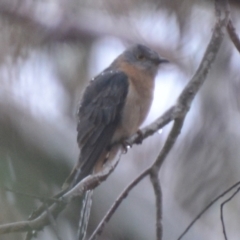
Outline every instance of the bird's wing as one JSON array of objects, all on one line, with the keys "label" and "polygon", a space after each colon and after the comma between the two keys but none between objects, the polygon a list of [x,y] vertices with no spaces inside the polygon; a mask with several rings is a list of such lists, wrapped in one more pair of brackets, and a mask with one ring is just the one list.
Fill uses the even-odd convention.
[{"label": "bird's wing", "polygon": [[128,91],[128,78],[125,73],[118,71],[105,71],[94,79],[86,89],[82,100],[78,115],[79,121],[77,129],[78,133],[77,140],[81,151],[78,164],[78,168],[73,173],[74,183],[70,185],[74,185],[77,183],[83,178],[92,172],[95,164],[98,160],[109,144],[117,127],[121,120],[121,116]]}]

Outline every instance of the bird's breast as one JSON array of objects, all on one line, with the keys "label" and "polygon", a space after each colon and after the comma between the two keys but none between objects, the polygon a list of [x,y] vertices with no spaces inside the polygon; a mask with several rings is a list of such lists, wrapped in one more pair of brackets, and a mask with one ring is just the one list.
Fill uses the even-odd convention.
[{"label": "bird's breast", "polygon": [[[134,79],[130,79],[129,84],[128,93],[126,99],[123,109],[119,126],[117,128],[112,140],[112,142],[115,142],[129,137],[137,131],[145,119],[149,111],[152,102],[153,94],[153,87],[155,86],[151,86],[147,87],[141,86],[141,81],[139,81],[135,83]],[[150,84],[154,84],[152,80]]]}]

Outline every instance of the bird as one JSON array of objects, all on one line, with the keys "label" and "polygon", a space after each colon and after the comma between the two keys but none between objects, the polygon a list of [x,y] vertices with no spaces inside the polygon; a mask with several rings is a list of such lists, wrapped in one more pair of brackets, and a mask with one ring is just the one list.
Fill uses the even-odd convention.
[{"label": "bird", "polygon": [[[71,189],[83,179],[93,173],[97,173],[103,169],[105,163],[113,160],[117,153],[125,145],[121,143],[137,131],[145,119],[152,103],[154,90],[154,81],[160,65],[169,61],[159,56],[157,52],[142,44],[136,44],[127,49],[121,54],[104,70],[101,73],[91,80],[84,92],[78,113],[77,140],[80,151],[79,159],[65,183],[65,189]],[[81,213],[78,231],[78,239],[84,239],[85,237],[91,206],[92,189],[85,193],[85,196],[82,202]]]},{"label": "bird", "polygon": [[[78,113],[77,138],[78,145],[80,149],[80,153],[78,161],[64,185],[69,188],[73,187],[88,175],[101,171],[105,162],[113,159],[118,151],[122,146],[113,144],[122,142],[136,132],[145,119],[149,111],[153,99],[154,87],[154,81],[160,65],[169,61],[159,56],[157,52],[142,44],[136,44],[128,48],[113,61],[110,65],[92,80],[85,90],[83,95]],[[115,147],[111,148],[112,145]]]},{"label": "bird", "polygon": [[[154,81],[160,66],[165,63],[169,62],[167,59],[160,57],[157,52],[142,44],[135,44],[127,49],[122,53],[104,70],[90,81],[83,94],[78,113],[77,136],[77,140],[80,151],[78,161],[63,185],[62,191],[61,191],[53,197],[58,198],[62,196],[89,175],[102,171],[106,162],[111,162],[119,151],[124,147],[124,141],[132,135],[136,133],[148,114],[152,103],[154,90]],[[87,225],[90,212],[92,191],[90,190],[85,193],[85,197],[83,197],[79,227],[78,239],[85,239]],[[35,219],[45,208],[41,207],[34,212],[28,219]]]}]

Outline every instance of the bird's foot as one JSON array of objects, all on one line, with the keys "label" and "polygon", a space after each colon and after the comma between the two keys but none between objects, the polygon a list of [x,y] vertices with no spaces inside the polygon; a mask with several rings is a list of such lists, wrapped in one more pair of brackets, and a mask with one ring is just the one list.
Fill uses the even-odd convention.
[{"label": "bird's foot", "polygon": [[138,135],[135,141],[137,145],[138,144],[141,144],[143,140],[143,134],[141,130],[139,129],[138,128],[137,135]]}]

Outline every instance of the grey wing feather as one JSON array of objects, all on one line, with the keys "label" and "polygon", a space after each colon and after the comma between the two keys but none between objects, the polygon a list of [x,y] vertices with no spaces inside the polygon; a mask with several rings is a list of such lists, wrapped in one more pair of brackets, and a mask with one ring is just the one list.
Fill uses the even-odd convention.
[{"label": "grey wing feather", "polygon": [[79,169],[71,174],[76,176],[69,177],[73,179],[72,186],[91,173],[95,164],[103,152],[109,145],[115,131],[121,119],[121,115],[128,91],[128,79],[125,73],[118,71],[109,71],[102,75],[100,75],[93,80],[87,88],[84,94],[78,114],[79,119],[78,128],[77,126],[78,135],[77,140],[81,151],[78,165]]}]

